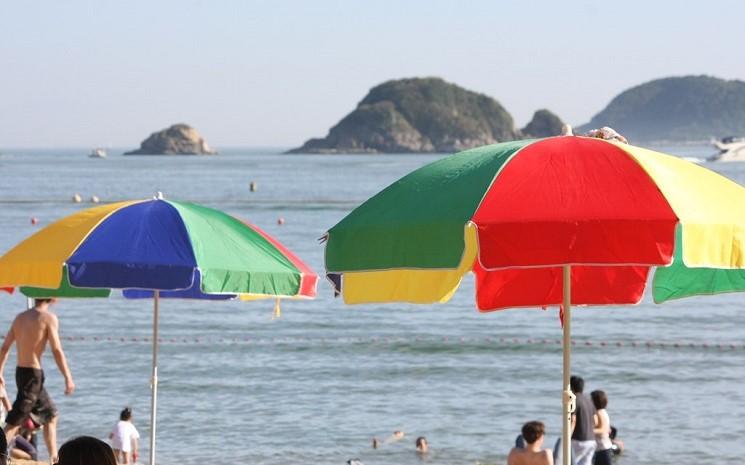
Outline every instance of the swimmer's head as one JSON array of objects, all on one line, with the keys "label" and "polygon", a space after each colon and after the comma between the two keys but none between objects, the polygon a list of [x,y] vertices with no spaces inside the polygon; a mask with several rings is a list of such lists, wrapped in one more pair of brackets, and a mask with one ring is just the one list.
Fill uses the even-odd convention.
[{"label": "swimmer's head", "polygon": [[417,451],[421,453],[424,453],[428,451],[428,445],[427,441],[425,437],[422,436],[417,438],[415,443]]},{"label": "swimmer's head", "polygon": [[545,431],[545,427],[543,423],[539,421],[532,421],[524,424],[522,428],[522,435],[528,444],[534,444],[537,440],[542,440]]}]

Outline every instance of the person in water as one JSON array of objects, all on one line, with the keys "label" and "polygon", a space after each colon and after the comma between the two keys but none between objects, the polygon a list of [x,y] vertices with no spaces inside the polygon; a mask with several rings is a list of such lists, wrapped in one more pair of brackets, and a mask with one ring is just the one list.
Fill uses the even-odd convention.
[{"label": "person in water", "polygon": [[551,450],[542,448],[544,439],[545,427],[543,423],[539,421],[532,421],[524,424],[522,428],[522,437],[525,442],[525,447],[515,447],[510,451],[507,461],[507,465],[554,465],[553,454]]},{"label": "person in water", "polygon": [[397,442],[404,438],[405,434],[403,431],[395,430],[392,435],[385,439],[380,440],[373,436],[372,444],[372,448],[377,449],[384,444]]},{"label": "person in water", "polygon": [[428,443],[426,437],[421,436],[416,439],[415,444],[417,453],[422,455],[428,453],[429,449],[428,447]]},{"label": "person in water", "polygon": [[44,426],[44,437],[51,461],[56,463],[57,455],[56,428],[58,416],[58,411],[44,387],[45,376],[41,366],[42,355],[48,343],[51,349],[55,361],[65,381],[65,395],[73,394],[75,387],[62,347],[58,331],[59,325],[58,318],[49,309],[56,299],[35,299],[35,306],[16,316],[0,348],[0,385],[5,385],[3,373],[11,346],[15,343],[16,347],[17,364],[15,377],[18,390],[16,399],[6,419],[5,433],[7,442],[11,442],[17,433],[23,420],[30,415],[35,416],[34,421]]},{"label": "person in water", "polygon": [[594,431],[597,446],[593,460],[593,465],[611,465],[612,454],[612,443],[610,437],[611,429],[609,416],[606,409],[608,402],[607,396],[605,392],[601,390],[594,390],[590,395],[596,410],[596,421]]}]

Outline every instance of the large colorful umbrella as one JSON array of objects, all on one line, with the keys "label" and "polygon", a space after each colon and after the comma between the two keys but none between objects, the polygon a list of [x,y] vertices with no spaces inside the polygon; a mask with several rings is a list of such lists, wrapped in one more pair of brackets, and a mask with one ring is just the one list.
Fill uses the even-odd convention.
[{"label": "large colorful umbrella", "polygon": [[29,297],[107,297],[112,289],[122,289],[125,298],[154,297],[152,386],[150,449],[150,465],[155,464],[155,441],[157,394],[157,365],[159,298],[190,298],[214,300],[237,298],[248,300],[259,298],[314,298],[316,291],[317,275],[285,247],[255,226],[240,221],[220,211],[195,204],[165,200],[160,195],[151,200],[129,201],[100,206],[75,213],[48,226],[17,245],[0,258],[0,287],[24,286],[20,290]]},{"label": "large colorful umbrella", "polygon": [[687,281],[693,269],[729,269],[730,276],[745,267],[745,188],[721,176],[680,158],[621,143],[583,137],[565,136],[545,139],[509,142],[473,149],[438,160],[403,177],[361,205],[327,232],[326,270],[346,303],[387,302],[435,303],[449,300],[466,272],[475,273],[477,306],[481,312],[513,307],[561,305],[564,312],[563,440],[565,464],[569,453],[568,432],[572,398],[569,392],[571,305],[631,304],[640,302],[651,266],[670,266],[675,256],[680,268],[655,280],[654,293],[658,300],[690,293],[713,293],[727,290],[713,281],[689,289]]}]

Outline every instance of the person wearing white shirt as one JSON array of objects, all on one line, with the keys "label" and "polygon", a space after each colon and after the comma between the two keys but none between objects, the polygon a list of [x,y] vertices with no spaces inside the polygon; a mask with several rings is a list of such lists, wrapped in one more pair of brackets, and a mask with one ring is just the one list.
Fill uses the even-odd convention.
[{"label": "person wearing white shirt", "polygon": [[129,465],[137,462],[138,455],[138,444],[139,434],[132,421],[132,408],[126,407],[120,412],[120,420],[109,435],[117,462]]}]

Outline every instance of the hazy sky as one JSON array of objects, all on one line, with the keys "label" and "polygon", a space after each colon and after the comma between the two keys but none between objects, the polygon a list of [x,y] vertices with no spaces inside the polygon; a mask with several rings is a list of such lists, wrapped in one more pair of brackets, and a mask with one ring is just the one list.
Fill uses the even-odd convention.
[{"label": "hazy sky", "polygon": [[467,88],[493,96],[513,115],[519,128],[526,123],[537,108],[547,107],[572,124],[584,123],[624,89],[651,79],[673,75],[707,74],[729,79],[745,79],[745,1],[708,0],[693,7],[682,1],[432,1],[281,1],[56,0],[52,1],[4,1],[0,6],[0,147],[135,147],[152,131],[183,121],[196,127],[213,146],[295,146],[312,136],[321,136],[357,104],[371,86],[393,78],[437,75]]}]

